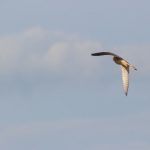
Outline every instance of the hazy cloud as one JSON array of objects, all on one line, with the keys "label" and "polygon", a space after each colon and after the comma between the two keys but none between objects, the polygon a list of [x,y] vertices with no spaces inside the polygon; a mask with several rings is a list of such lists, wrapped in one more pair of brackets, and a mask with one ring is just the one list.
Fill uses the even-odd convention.
[{"label": "hazy cloud", "polygon": [[76,35],[68,35],[63,33],[55,32],[51,32],[47,30],[40,28],[33,28],[20,33],[13,35],[0,38],[0,64],[1,74],[10,74],[18,72],[25,72],[25,73],[43,70],[52,72],[56,71],[59,72],[63,70],[70,72],[70,70],[79,72],[84,74],[94,68],[93,62],[90,56],[92,50],[101,48],[101,44],[97,42],[93,41],[85,40]]}]

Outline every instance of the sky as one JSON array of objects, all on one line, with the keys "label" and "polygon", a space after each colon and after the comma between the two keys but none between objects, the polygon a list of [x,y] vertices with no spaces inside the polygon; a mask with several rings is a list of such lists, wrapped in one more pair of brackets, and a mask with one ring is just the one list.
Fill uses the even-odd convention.
[{"label": "sky", "polygon": [[[146,0],[68,0],[0,0],[0,18],[1,22],[0,35],[0,149],[7,150],[47,150],[51,149],[56,150],[101,150],[150,150],[150,91],[150,82],[149,78],[150,74],[150,65],[149,61],[150,49],[150,29],[149,31],[150,23],[150,1]],[[100,57],[91,57],[92,52],[108,51],[113,52],[126,59],[137,67],[138,71],[130,71],[130,83],[128,96],[125,96],[122,86],[120,67],[113,63],[110,56]]]}]

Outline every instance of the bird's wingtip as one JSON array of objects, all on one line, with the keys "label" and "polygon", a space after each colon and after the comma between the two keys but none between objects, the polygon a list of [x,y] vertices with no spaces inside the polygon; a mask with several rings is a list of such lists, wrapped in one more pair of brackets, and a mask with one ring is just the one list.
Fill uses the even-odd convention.
[{"label": "bird's wingtip", "polygon": [[125,93],[126,97],[128,94],[126,91]]},{"label": "bird's wingtip", "polygon": [[93,53],[90,55],[95,56],[99,56],[99,53]]}]

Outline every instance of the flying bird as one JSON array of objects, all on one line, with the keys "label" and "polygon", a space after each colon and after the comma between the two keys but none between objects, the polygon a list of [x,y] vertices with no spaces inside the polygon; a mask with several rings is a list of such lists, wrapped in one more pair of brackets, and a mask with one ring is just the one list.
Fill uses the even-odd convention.
[{"label": "flying bird", "polygon": [[121,65],[122,77],[123,87],[126,97],[128,93],[129,83],[129,72],[130,68],[135,69],[133,70],[137,70],[135,66],[132,65],[127,61],[121,57],[113,53],[109,52],[100,52],[91,54],[93,56],[98,56],[109,55],[113,56],[113,60],[116,64]]}]

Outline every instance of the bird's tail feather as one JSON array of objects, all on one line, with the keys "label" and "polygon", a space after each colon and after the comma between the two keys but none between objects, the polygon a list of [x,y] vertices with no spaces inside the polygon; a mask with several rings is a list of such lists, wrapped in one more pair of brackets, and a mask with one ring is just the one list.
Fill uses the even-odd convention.
[{"label": "bird's tail feather", "polygon": [[130,68],[135,69],[133,70],[137,70],[137,68],[133,65],[130,64]]}]

